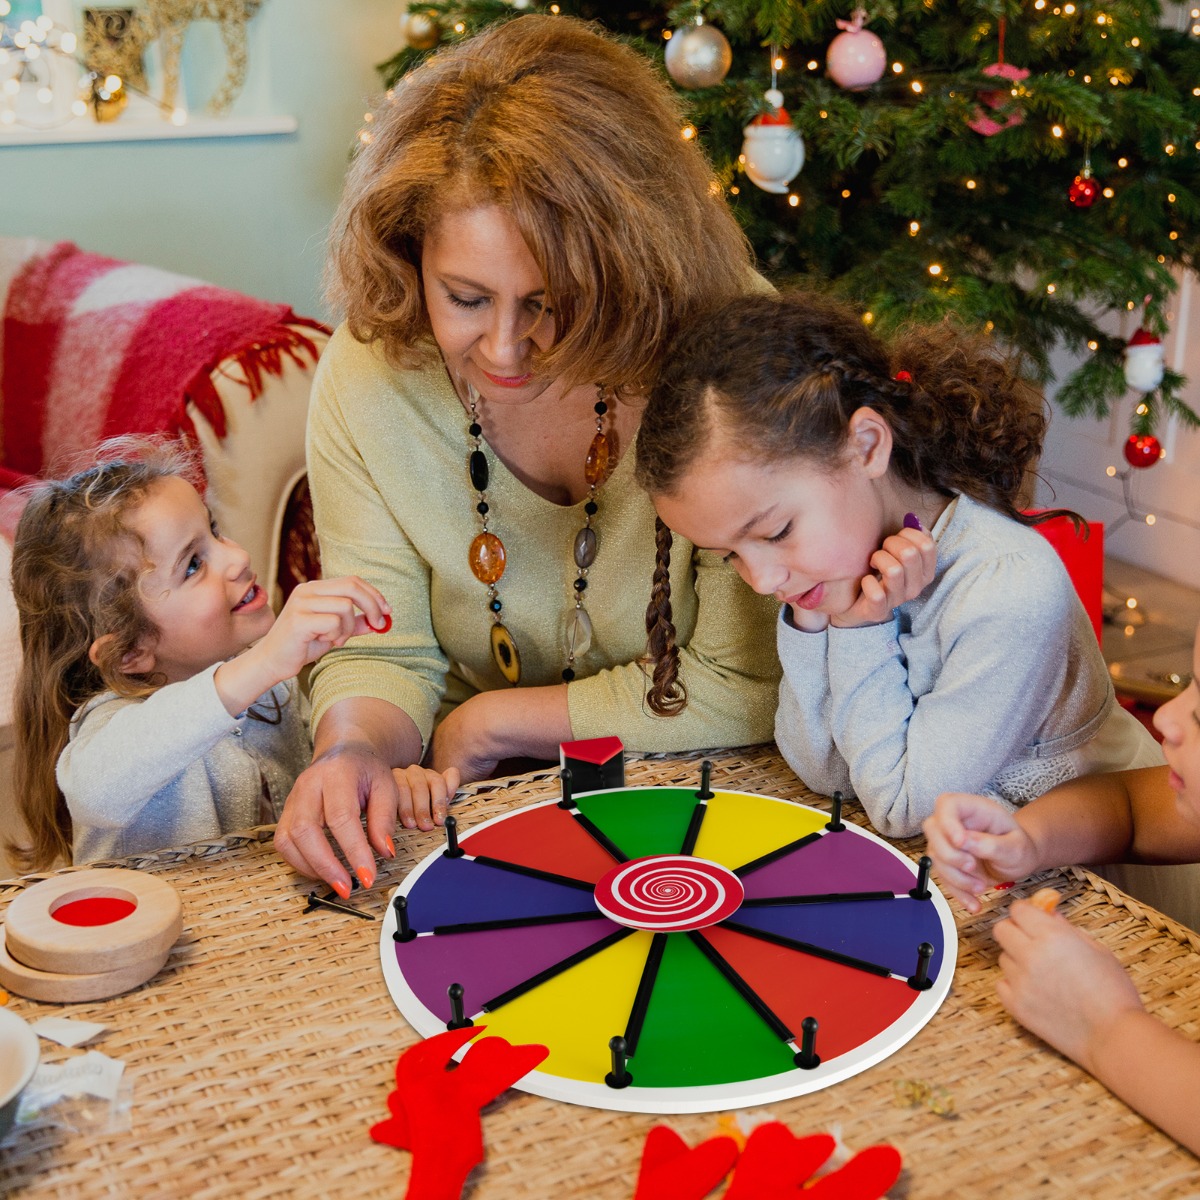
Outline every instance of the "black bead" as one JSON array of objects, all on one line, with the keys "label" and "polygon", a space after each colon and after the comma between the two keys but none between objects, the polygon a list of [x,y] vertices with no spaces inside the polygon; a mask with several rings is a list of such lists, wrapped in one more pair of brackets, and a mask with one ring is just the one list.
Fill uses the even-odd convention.
[{"label": "black bead", "polygon": [[567,666],[562,672],[562,677],[564,681],[569,682],[575,678],[575,673],[573,669]]},{"label": "black bead", "polygon": [[584,505],[585,511],[589,516],[595,515],[598,511],[598,505],[593,501],[589,501]]},{"label": "black bead", "polygon": [[472,422],[468,430],[470,437],[479,437],[482,432],[482,427],[476,422]]},{"label": "black bead", "polygon": [[502,609],[502,602],[497,598],[491,601],[489,607],[492,612],[499,613]]},{"label": "black bead", "polygon": [[594,406],[594,410],[597,415],[603,416],[608,410],[608,406],[606,402],[600,399]]},{"label": "black bead", "polygon": [[471,452],[469,460],[469,473],[471,482],[476,491],[482,492],[487,489],[489,478],[489,469],[485,454],[481,450],[477,449]]},{"label": "black bead", "polygon": [[489,505],[484,501],[480,501],[476,507],[478,513],[485,516],[489,511]]},{"label": "black bead", "polygon": [[578,592],[582,592],[587,588],[588,584],[587,579],[580,577],[575,580],[573,584],[574,589]]}]

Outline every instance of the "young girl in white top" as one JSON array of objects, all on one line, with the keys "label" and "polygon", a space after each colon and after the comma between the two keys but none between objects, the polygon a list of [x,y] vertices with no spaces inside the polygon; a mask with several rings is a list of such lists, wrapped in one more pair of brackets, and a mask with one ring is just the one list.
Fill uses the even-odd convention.
[{"label": "young girl in white top", "polygon": [[[222,536],[198,492],[186,476],[188,461],[178,450],[159,445],[109,446],[96,466],[33,490],[17,528],[13,560],[13,589],[19,611],[23,661],[17,696],[16,789],[31,845],[14,848],[28,867],[43,868],[61,856],[82,862],[160,849],[273,820],[311,752],[304,703],[293,678],[303,666],[355,636],[390,628],[389,604],[377,590],[356,577],[315,581],[296,588],[277,619],[242,547]],[[419,807],[444,806],[458,779],[410,767],[404,789]]]},{"label": "young girl in white top", "polygon": [[675,712],[685,700],[674,676],[668,576],[670,530],[725,557],[755,590],[781,601],[776,641],[784,670],[775,730],[779,749],[810,789],[856,795],[878,831],[896,837],[915,834],[942,791],[984,792],[1015,808],[1075,775],[1159,764],[1161,755],[1149,733],[1119,706],[1089,620],[1054,549],[1029,526],[1038,520],[1019,511],[1016,497],[1040,450],[1046,424],[1041,397],[990,340],[941,327],[914,331],[888,347],[849,309],[818,295],[741,297],[722,305],[682,333],[652,394],[638,433],[637,470],[660,515],[660,565],[647,620],[656,675],[647,702],[655,712]]}]

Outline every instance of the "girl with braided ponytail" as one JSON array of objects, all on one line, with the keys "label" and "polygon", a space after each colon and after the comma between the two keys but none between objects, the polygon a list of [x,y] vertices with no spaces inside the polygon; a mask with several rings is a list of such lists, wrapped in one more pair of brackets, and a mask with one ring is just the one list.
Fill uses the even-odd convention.
[{"label": "girl with braided ponytail", "polygon": [[781,602],[776,639],[784,672],[775,732],[780,750],[803,781],[817,792],[856,795],[879,832],[896,837],[916,834],[942,791],[983,792],[1011,809],[1078,775],[1159,764],[1161,752],[1148,732],[1119,706],[1087,616],[1056,553],[1030,526],[1055,514],[1027,515],[1018,508],[1018,494],[1039,453],[1047,424],[1041,396],[991,340],[942,327],[913,330],[887,346],[851,310],[817,294],[733,298],[681,333],[652,392],[638,435],[637,472],[659,515],[659,569],[647,619],[654,676],[647,704],[657,713],[679,712],[687,698],[675,675],[668,576],[671,532],[724,557],[753,589]]}]

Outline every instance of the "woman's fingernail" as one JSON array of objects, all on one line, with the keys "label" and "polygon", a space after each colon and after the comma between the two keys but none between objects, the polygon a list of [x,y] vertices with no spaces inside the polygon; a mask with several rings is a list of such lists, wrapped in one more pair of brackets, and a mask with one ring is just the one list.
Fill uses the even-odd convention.
[{"label": "woman's fingernail", "polygon": [[336,893],[344,900],[349,899],[351,891],[350,885],[342,881],[335,881],[330,884]]},{"label": "woman's fingernail", "polygon": [[903,527],[908,529],[923,530],[923,526],[916,514],[910,512],[905,514],[903,521]]},{"label": "woman's fingernail", "polygon": [[374,880],[373,873],[366,868],[358,868],[355,873],[363,889],[370,888]]},{"label": "woman's fingernail", "polygon": [[395,857],[395,848],[393,840],[390,836],[385,836],[385,845],[389,859]]}]

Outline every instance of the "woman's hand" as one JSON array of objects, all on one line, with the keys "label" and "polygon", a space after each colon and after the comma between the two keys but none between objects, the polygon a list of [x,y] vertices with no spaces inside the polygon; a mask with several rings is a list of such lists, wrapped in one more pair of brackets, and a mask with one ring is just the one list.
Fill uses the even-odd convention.
[{"label": "woman's hand", "polygon": [[988,797],[962,793],[946,793],[938,797],[933,814],[922,823],[928,852],[946,889],[971,912],[980,912],[978,896],[998,882],[1022,879],[1043,865],[1037,861],[1036,845],[1014,815]]},{"label": "woman's hand", "polygon": [[885,539],[881,548],[872,554],[869,563],[873,573],[862,578],[859,597],[845,613],[832,617],[829,622],[833,627],[851,628],[882,623],[891,619],[893,610],[900,605],[916,597],[934,580],[937,564],[937,546],[932,537],[923,530],[906,527]]},{"label": "woman's hand", "polygon": [[[369,887],[375,880],[375,855],[391,858],[396,854],[392,838],[401,802],[391,768],[368,741],[336,742],[320,753],[298,778],[289,795],[276,828],[274,844],[280,855],[302,874],[324,880],[345,899],[351,892],[350,878],[331,847],[326,831],[334,838],[362,886]],[[362,812],[367,812],[367,834],[363,835]]]},{"label": "woman's hand", "polygon": [[1145,1011],[1135,988],[1115,957],[1059,914],[1045,912],[1027,901],[1015,901],[1009,918],[997,924],[994,932],[1002,951],[998,964],[1004,976],[997,984],[997,996],[1017,1021],[1093,1074],[1112,1031],[1125,1014]]}]

